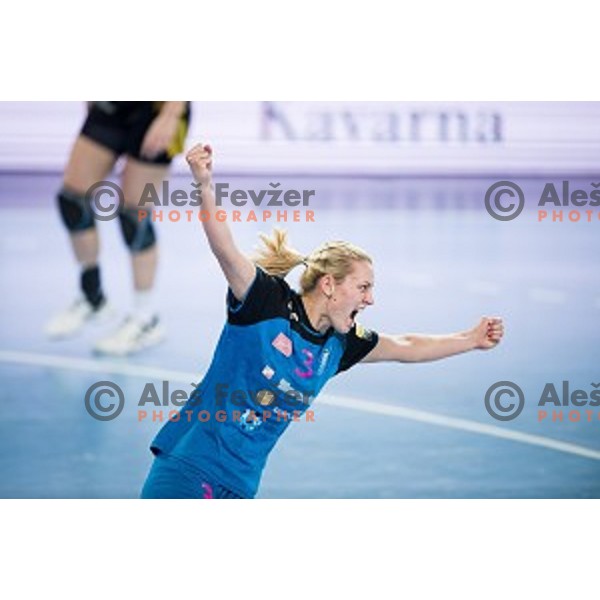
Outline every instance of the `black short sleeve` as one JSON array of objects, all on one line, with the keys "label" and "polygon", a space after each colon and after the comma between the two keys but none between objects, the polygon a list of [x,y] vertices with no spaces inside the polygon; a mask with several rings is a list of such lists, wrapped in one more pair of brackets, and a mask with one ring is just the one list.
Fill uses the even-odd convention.
[{"label": "black short sleeve", "polygon": [[345,336],[345,349],[339,364],[336,374],[347,370],[360,361],[371,352],[378,342],[379,338],[377,333],[371,330],[364,328],[361,324],[355,323],[351,330]]},{"label": "black short sleeve", "polygon": [[291,295],[291,288],[282,278],[270,275],[257,266],[255,278],[243,300],[236,299],[232,291],[228,288],[227,298],[228,322],[235,325],[248,325],[286,314],[286,305]]}]

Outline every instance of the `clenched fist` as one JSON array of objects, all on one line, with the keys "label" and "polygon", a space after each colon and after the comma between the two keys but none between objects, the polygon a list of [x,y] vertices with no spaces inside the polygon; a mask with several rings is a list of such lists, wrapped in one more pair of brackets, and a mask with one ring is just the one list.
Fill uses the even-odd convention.
[{"label": "clenched fist", "polygon": [[476,349],[488,350],[498,346],[504,335],[504,328],[503,319],[496,317],[483,317],[477,326],[470,331],[474,343]]},{"label": "clenched fist", "polygon": [[206,186],[210,185],[212,177],[213,151],[211,146],[206,144],[197,144],[186,154],[186,158],[196,182]]}]

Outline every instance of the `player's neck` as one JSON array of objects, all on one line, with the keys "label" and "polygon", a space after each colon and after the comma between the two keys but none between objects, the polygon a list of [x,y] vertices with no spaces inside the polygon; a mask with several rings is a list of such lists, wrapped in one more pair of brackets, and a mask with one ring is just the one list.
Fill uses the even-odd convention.
[{"label": "player's neck", "polygon": [[306,294],[301,296],[302,303],[310,324],[313,329],[321,333],[325,333],[331,326],[331,322],[325,311],[325,303],[318,298],[315,298],[313,294]]}]

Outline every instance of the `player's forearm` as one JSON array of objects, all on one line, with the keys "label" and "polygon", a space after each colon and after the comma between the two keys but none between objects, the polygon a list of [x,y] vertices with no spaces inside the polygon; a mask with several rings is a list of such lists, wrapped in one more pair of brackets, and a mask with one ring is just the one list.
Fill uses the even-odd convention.
[{"label": "player's forearm", "polygon": [[409,362],[424,362],[438,360],[473,350],[476,346],[471,332],[460,332],[454,334],[438,335],[409,334],[402,336],[403,340],[408,346],[408,350],[406,353],[406,360]]},{"label": "player's forearm", "polygon": [[214,192],[212,177],[212,170],[213,154],[211,146],[207,144],[197,144],[187,153],[186,158],[201,194],[201,222],[211,249],[220,263],[232,289],[245,291],[246,284],[248,279],[252,280],[255,274],[255,266],[237,249],[223,211],[218,209]]},{"label": "player's forearm", "polygon": [[214,186],[210,183],[202,186],[202,204],[201,208],[203,215],[202,224],[210,246],[214,254],[219,258],[225,256],[228,250],[234,247],[234,240],[226,219],[219,218],[214,191]]}]

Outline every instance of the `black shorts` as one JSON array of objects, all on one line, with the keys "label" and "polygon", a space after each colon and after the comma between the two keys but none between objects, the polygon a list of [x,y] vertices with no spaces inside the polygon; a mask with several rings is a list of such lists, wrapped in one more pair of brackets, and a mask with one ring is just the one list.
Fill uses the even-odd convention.
[{"label": "black shorts", "polygon": [[93,102],[81,131],[82,135],[107,148],[119,156],[123,154],[145,163],[166,165],[170,164],[174,156],[182,152],[189,125],[191,113],[190,103],[186,101],[186,108],[184,114],[180,117],[177,131],[168,149],[160,155],[150,159],[141,156],[140,152],[144,137],[151,124],[158,114],[164,102],[104,102]]}]

